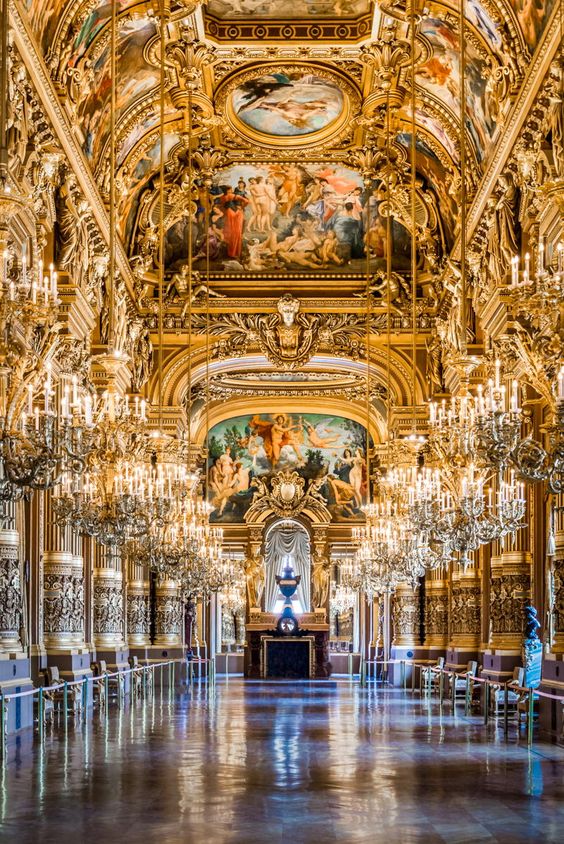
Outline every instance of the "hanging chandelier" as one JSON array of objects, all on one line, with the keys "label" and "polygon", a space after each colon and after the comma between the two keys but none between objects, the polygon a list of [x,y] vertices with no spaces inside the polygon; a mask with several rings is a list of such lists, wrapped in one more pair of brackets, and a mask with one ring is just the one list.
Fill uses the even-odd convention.
[{"label": "hanging chandelier", "polygon": [[123,546],[129,539],[146,534],[152,521],[160,516],[166,500],[159,500],[158,496],[166,487],[167,479],[154,470],[151,459],[146,402],[136,397],[131,404],[128,396],[122,397],[111,386],[103,395],[98,405],[92,408],[92,420],[89,451],[84,472],[80,476],[65,472],[55,487],[53,498],[53,511],[60,525],[72,524],[80,533],[95,537],[103,545]]}]

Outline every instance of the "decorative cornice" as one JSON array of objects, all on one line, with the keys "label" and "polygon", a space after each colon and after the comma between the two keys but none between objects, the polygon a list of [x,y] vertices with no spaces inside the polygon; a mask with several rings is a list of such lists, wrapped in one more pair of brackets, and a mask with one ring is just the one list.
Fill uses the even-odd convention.
[{"label": "decorative cornice", "polygon": [[[26,15],[19,0],[12,0],[10,7],[10,22],[13,29],[15,44],[26,66],[30,78],[58,140],[89,204],[104,241],[109,245],[109,218],[87,160],[75,137],[70,120],[59,100],[38,44],[31,32]],[[118,242],[116,247],[117,257],[117,265],[133,298],[133,276],[123,246]]]},{"label": "decorative cornice", "polygon": [[[529,65],[527,73],[519,92],[505,121],[503,130],[498,139],[497,144],[488,160],[485,173],[479,185],[468,213],[467,226],[467,242],[469,243],[480,222],[488,201],[519,137],[523,126],[532,108],[539,89],[547,73],[560,45],[559,7],[557,3],[550,22],[545,30],[543,38]],[[457,261],[460,255],[460,241],[458,237],[451,255]]]}]

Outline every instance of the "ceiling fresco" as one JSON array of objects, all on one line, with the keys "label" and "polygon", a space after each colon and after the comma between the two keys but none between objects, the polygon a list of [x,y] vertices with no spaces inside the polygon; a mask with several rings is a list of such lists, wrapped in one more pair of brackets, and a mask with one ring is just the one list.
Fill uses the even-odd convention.
[{"label": "ceiling fresco", "polygon": [[[186,156],[178,158],[178,148],[187,146],[187,78],[193,79],[193,151],[203,138],[217,156],[207,231],[200,208],[191,226],[196,264],[204,247],[216,271],[228,275],[266,271],[355,272],[366,258],[366,244],[373,258],[380,258],[378,201],[367,224],[369,202],[354,152],[367,142],[369,125],[377,110],[364,114],[365,103],[377,94],[380,70],[366,46],[385,43],[386,33],[409,45],[410,28],[403,2],[373,3],[368,0],[206,0],[170,0],[171,17],[167,25],[167,53],[165,119],[167,187],[176,198],[185,183]],[[116,140],[121,234],[134,262],[154,210],[160,160],[159,127],[159,37],[153,4],[142,0],[120,0]],[[446,249],[453,242],[456,201],[453,178],[459,159],[460,80],[458,2],[434,0],[416,5],[421,16],[416,33],[420,58],[416,72],[417,165],[421,207],[429,208],[429,231]],[[471,184],[476,186],[494,148],[507,115],[514,87],[523,77],[555,7],[555,1],[467,0],[466,132]],[[90,0],[24,0],[30,22],[61,95],[68,95],[69,113],[81,135],[83,148],[103,194],[108,190],[109,120],[109,3]],[[411,119],[409,68],[405,63],[396,73],[394,83],[404,99],[394,111],[394,136],[408,166]],[[171,217],[167,243],[168,269],[173,273],[187,256],[187,215],[181,211]],[[398,215],[395,222],[396,262],[401,270],[406,221]],[[296,194],[290,203],[287,186],[293,181]]]},{"label": "ceiling fresco", "polygon": [[344,95],[336,83],[306,71],[285,74],[279,71],[256,77],[238,86],[230,97],[230,104],[233,114],[246,126],[262,134],[270,136],[293,139],[297,136],[310,135],[332,124],[343,114],[344,104]]}]

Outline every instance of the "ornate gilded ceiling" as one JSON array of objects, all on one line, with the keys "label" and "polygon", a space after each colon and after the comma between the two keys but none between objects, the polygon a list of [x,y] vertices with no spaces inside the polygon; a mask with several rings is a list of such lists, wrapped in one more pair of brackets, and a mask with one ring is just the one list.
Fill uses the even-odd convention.
[{"label": "ornate gilded ceiling", "polygon": [[[212,274],[238,279],[287,273],[333,278],[365,272],[365,245],[369,244],[372,272],[383,266],[385,249],[379,212],[383,177],[375,166],[389,113],[398,182],[394,226],[394,269],[401,271],[409,265],[409,216],[401,211],[412,134],[410,16],[402,0],[374,3],[369,0],[229,0],[173,0],[167,2],[166,47],[165,153],[167,170],[167,272],[177,273],[186,259],[188,204],[185,192],[187,168],[213,173],[214,203],[209,234]],[[155,269],[154,236],[158,207],[160,38],[157,17],[160,3],[123,0],[119,3],[117,125],[116,131],[120,226],[124,244],[138,275],[149,282]],[[460,84],[458,2],[416,2],[416,103],[418,191],[417,223],[429,246],[419,258],[422,271],[447,254],[454,242],[458,187]],[[466,126],[471,188],[478,185],[555,2],[534,3],[523,0],[467,0]],[[29,21],[72,118],[80,142],[104,196],[108,194],[109,118],[109,4],[91,0],[25,0]],[[333,216],[342,228],[328,239],[349,237],[344,206],[352,204],[352,219],[373,204],[371,228],[356,245],[352,236],[346,257],[329,243],[321,254],[306,248],[320,230],[329,231]],[[247,206],[244,250],[224,239],[227,206]],[[192,233],[195,244],[205,236],[200,221]],[[377,177],[364,184],[368,164]],[[195,267],[204,260],[195,249]],[[204,202],[193,196],[201,214]]]}]

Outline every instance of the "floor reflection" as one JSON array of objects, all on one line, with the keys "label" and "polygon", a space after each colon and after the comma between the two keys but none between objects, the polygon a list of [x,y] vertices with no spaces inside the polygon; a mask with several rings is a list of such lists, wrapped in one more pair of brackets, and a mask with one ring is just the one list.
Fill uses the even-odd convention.
[{"label": "floor reflection", "polygon": [[488,740],[480,720],[439,714],[437,706],[393,690],[362,689],[347,682],[262,683],[230,679],[209,695],[204,684],[180,689],[173,700],[166,690],[145,703],[140,702],[82,725],[70,725],[67,735],[47,730],[41,744],[23,736],[12,744],[10,761],[0,775],[0,842],[144,842],[176,842],[261,844],[283,842],[322,844],[329,842],[519,842],[564,840],[564,750],[540,744],[529,754],[525,740]]}]

